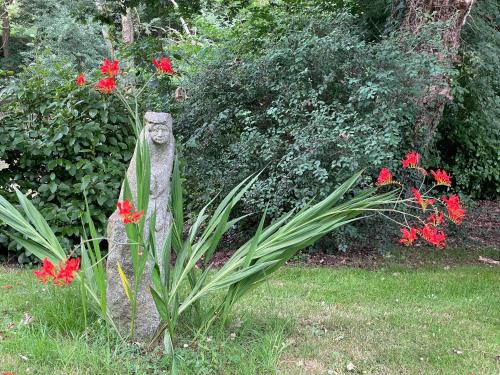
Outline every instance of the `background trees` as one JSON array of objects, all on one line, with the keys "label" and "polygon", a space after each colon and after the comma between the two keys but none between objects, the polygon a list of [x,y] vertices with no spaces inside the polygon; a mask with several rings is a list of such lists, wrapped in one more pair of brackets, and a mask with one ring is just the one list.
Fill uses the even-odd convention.
[{"label": "background trees", "polygon": [[10,15],[11,9],[9,9],[11,4],[11,0],[4,0],[0,2],[0,8],[2,24],[2,36],[1,45],[2,53],[4,58],[10,58]]},{"label": "background trees", "polygon": [[[179,97],[172,94],[176,87],[165,85],[150,85],[144,107],[175,112],[177,132],[185,159],[192,208],[198,208],[212,193],[228,189],[243,176],[268,166],[258,187],[245,196],[240,211],[262,210],[269,201],[271,214],[275,215],[314,196],[325,194],[353,170],[366,166],[386,165],[413,147],[426,154],[434,165],[447,165],[463,193],[476,198],[497,198],[499,190],[499,83],[497,73],[500,39],[498,21],[499,5],[495,0],[438,2],[429,0],[242,0],[238,1],[138,0],[47,0],[0,0],[4,32],[11,35],[0,61],[0,158],[12,164],[0,177],[0,187],[5,193],[13,181],[39,193],[39,205],[53,204],[53,211],[60,213],[65,202],[78,198],[80,181],[105,174],[107,198],[117,195],[119,172],[110,174],[89,159],[94,169],[52,180],[48,161],[61,157],[74,165],[84,156],[73,149],[77,142],[88,142],[86,130],[93,127],[102,140],[95,144],[103,160],[115,159],[114,169],[121,172],[127,159],[113,155],[123,149],[110,142],[117,128],[124,140],[128,138],[126,117],[114,111],[112,102],[104,104],[99,96],[82,100],[70,84],[77,73],[90,71],[106,57],[112,56],[138,71],[150,68],[150,60],[163,54],[170,57],[178,74]],[[91,193],[90,203],[100,208],[101,224],[112,209],[111,199],[102,205]],[[59,191],[61,182],[71,187],[71,198],[52,193],[46,186],[52,181]],[[73,145],[65,132],[59,140],[51,140],[65,124],[77,140]],[[51,224],[61,228],[73,226],[55,215]],[[74,218],[79,217],[79,205],[75,205]],[[107,120],[100,118],[103,111],[109,114]],[[39,148],[45,157],[33,155]],[[61,236],[77,235],[70,230]]]}]

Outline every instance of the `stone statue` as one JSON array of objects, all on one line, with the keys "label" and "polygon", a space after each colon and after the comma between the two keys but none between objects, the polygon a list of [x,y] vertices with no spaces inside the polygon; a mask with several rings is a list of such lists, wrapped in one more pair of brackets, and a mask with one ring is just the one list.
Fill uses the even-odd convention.
[{"label": "stone statue", "polygon": [[[170,179],[173,167],[175,143],[172,131],[172,117],[168,113],[146,112],[145,117],[145,125],[139,139],[147,142],[150,151],[151,165],[150,197],[146,217],[144,238],[148,239],[148,232],[153,213],[156,217],[155,230],[156,254],[159,261],[161,271],[163,272],[163,266],[161,252],[172,218],[168,208],[170,196]],[[111,316],[119,328],[125,335],[129,333],[131,320],[131,310],[117,270],[117,266],[119,262],[132,287],[134,278],[133,266],[124,225],[116,209],[109,219],[107,230],[107,236],[109,240],[109,254],[107,260],[107,301]],[[152,261],[148,260],[139,288],[137,303],[137,313],[133,339],[140,341],[146,341],[154,336],[155,332],[159,325],[160,319],[149,289],[152,266]],[[135,207],[137,207],[136,150],[127,171],[127,176]],[[124,189],[122,185],[120,200],[124,198]]]}]

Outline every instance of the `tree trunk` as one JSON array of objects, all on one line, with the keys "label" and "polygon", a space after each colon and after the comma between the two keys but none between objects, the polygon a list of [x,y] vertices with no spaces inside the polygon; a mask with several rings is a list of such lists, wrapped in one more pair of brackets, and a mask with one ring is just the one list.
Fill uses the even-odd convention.
[{"label": "tree trunk", "polygon": [[[446,22],[447,28],[441,32],[441,39],[443,50],[438,50],[429,45],[422,48],[434,56],[446,66],[453,66],[458,60],[458,51],[460,44],[460,36],[461,30],[476,0],[405,0],[405,14],[399,30],[418,34],[427,23],[437,21]],[[440,75],[432,79],[423,96],[418,102],[419,114],[414,126],[415,134],[427,133],[421,143],[425,147],[429,145],[443,114],[446,103],[453,100],[449,78],[445,75]]]},{"label": "tree trunk", "polygon": [[10,56],[9,42],[10,38],[10,23],[8,11],[7,6],[11,2],[5,1],[4,4],[4,9],[2,9],[2,42],[1,46],[3,51],[3,57],[6,58]]},{"label": "tree trunk", "polygon": [[[185,20],[182,16],[180,16],[180,20],[184,31],[187,35],[192,36],[189,28],[186,21]],[[175,0],[170,0],[170,1],[176,10],[177,11],[179,11],[179,6]]]},{"label": "tree trunk", "polygon": [[129,44],[133,43],[134,41],[134,26],[132,13],[130,8],[126,8],[126,14],[125,14],[121,16],[122,28],[122,39],[124,43]]}]

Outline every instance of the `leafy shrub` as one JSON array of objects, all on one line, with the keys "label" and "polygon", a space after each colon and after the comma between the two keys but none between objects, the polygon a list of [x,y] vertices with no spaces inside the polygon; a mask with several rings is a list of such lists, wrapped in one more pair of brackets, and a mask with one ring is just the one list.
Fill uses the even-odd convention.
[{"label": "leafy shrub", "polygon": [[[30,65],[14,80],[2,97],[7,97],[0,105],[0,158],[11,165],[0,173],[0,193],[8,199],[13,198],[12,185],[16,183],[23,192],[31,192],[31,198],[55,232],[64,242],[64,246],[67,250],[81,235],[81,218],[85,208],[83,193],[87,194],[93,217],[101,231],[105,226],[107,217],[114,209],[126,164],[131,157],[134,141],[133,132],[125,114],[114,98],[103,98],[97,93],[84,88],[76,88],[74,82],[75,72],[68,63],[54,61],[50,66],[44,63]],[[19,262],[27,261],[25,253],[19,253]],[[15,244],[11,243],[9,248],[14,249]]]},{"label": "leafy shrub", "polygon": [[[364,167],[390,166],[414,143],[411,134],[416,101],[430,76],[442,73],[442,69],[428,56],[417,51],[418,40],[409,35],[385,38],[379,44],[363,41],[356,17],[344,13],[308,12],[307,14],[278,18],[283,31],[278,39],[268,35],[262,50],[243,54],[237,52],[238,40],[228,42],[214,54],[214,60],[186,82],[189,98],[180,117],[176,131],[184,137],[184,153],[187,160],[187,181],[192,205],[199,206],[216,192],[224,192],[251,173],[267,167],[259,181],[243,200],[243,211],[263,210],[268,205],[268,214],[275,217],[297,205],[302,205],[314,197],[323,197],[354,172]],[[406,43],[408,48],[401,48],[401,43]]]}]

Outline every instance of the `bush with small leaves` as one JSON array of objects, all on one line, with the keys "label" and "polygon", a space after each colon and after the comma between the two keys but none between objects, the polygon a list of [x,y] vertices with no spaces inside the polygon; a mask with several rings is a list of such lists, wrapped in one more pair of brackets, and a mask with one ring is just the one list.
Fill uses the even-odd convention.
[{"label": "bush with small leaves", "polygon": [[[224,193],[250,173],[266,168],[261,178],[242,200],[244,212],[263,211],[267,207],[268,214],[275,218],[294,207],[303,205],[314,197],[321,198],[360,168],[377,168],[402,156],[401,144],[413,147],[413,126],[418,98],[423,94],[430,76],[444,73],[443,68],[433,57],[418,51],[419,37],[431,38],[431,30],[420,37],[395,35],[376,42],[364,41],[357,17],[343,12],[314,12],[310,9],[303,14],[287,15],[276,14],[274,21],[280,25],[278,37],[266,34],[261,50],[250,52],[238,52],[238,40],[230,40],[211,55],[215,57],[201,71],[187,80],[188,99],[177,125],[176,133],[183,135],[188,189],[192,206],[199,207],[220,190]],[[363,184],[373,182],[368,175]],[[400,44],[405,42],[408,48],[402,49]]]}]

